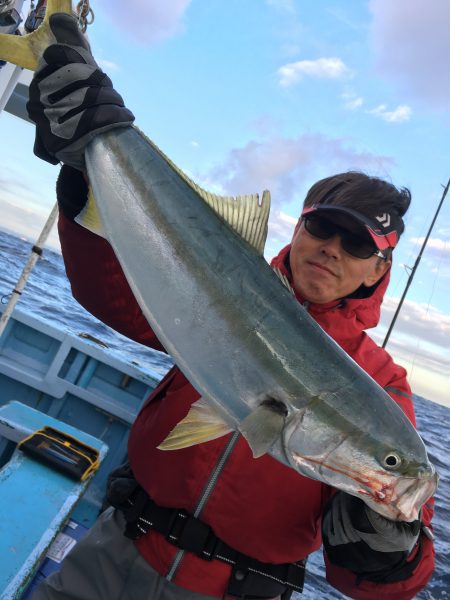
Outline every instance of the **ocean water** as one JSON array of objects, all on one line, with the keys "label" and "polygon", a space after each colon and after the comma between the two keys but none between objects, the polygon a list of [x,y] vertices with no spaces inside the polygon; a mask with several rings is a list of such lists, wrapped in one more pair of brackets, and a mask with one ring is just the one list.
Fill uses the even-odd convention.
[{"label": "ocean water", "polygon": [[[166,355],[135,343],[117,333],[96,319],[79,305],[72,297],[69,283],[66,276],[61,255],[46,248],[31,274],[24,291],[16,306],[18,309],[28,312],[74,334],[88,333],[105,343],[113,353],[119,354],[121,358],[148,369],[153,373],[164,375],[172,363]],[[9,300],[9,296],[15,285],[30,254],[32,245],[28,242],[5,232],[0,229],[0,301],[3,305]]]},{"label": "ocean water", "polygon": [[[43,257],[39,260],[18,303],[17,307],[66,330],[76,333],[88,333],[100,339],[122,358],[162,376],[172,363],[165,355],[136,344],[116,333],[93,317],[74,301],[70,292],[70,287],[65,275],[63,262],[60,254],[45,249]],[[416,396],[415,403],[418,426],[429,452],[430,458],[440,474],[440,482],[436,498],[436,510],[434,522],[436,557],[436,570],[427,588],[415,597],[422,600],[450,600],[450,508],[448,500],[450,496],[450,409]],[[19,276],[31,250],[31,243],[0,230],[0,301],[5,304]],[[321,553],[317,552],[309,558],[305,588],[302,595],[294,594],[295,600],[340,599],[346,598],[327,584],[323,577],[324,569]]]}]

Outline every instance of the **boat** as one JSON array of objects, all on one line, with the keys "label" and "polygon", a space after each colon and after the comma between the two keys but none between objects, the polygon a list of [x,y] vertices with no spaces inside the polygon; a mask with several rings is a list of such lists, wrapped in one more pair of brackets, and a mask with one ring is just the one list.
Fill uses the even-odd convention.
[{"label": "boat", "polygon": [[[158,375],[117,357],[99,340],[89,334],[80,336],[66,331],[16,308],[0,339],[0,460],[0,479],[2,487],[0,498],[0,553],[3,559],[0,574],[0,599],[27,598],[38,581],[56,567],[78,537],[92,525],[100,512],[110,471],[126,460],[128,432],[140,407],[158,381]],[[53,471],[52,465],[37,463],[17,449],[17,442],[45,426],[51,426],[98,447],[103,453],[101,465],[86,485]],[[41,560],[56,539],[58,560]],[[6,486],[14,492],[15,502],[6,490]],[[50,493],[54,496],[52,504],[46,498]]]}]

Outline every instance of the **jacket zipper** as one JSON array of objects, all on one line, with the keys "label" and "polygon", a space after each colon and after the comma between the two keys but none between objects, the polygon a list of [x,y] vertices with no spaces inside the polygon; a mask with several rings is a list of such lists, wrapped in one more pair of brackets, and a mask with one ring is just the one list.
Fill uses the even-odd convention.
[{"label": "jacket zipper", "polygon": [[[240,435],[239,431],[235,431],[230,438],[210,475],[209,479],[201,495],[198,503],[193,514],[194,517],[199,518],[209,499],[215,487],[217,481],[223,471],[226,464],[233,450],[236,445]],[[168,581],[172,581],[175,576],[186,551],[181,548],[177,553],[173,561],[166,578]]]}]

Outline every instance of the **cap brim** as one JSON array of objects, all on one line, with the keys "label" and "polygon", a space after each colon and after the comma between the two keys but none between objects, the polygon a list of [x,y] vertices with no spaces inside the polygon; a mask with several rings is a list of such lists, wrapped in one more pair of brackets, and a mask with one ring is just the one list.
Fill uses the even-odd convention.
[{"label": "cap brim", "polygon": [[382,251],[388,248],[394,248],[398,241],[399,236],[395,228],[390,224],[390,215],[384,215],[380,218],[386,217],[389,221],[384,231],[378,221],[350,208],[336,205],[314,205],[316,206],[306,207],[302,213],[302,216],[306,214],[311,214],[312,212],[324,214],[341,214],[349,217],[363,227],[370,235],[377,249]]}]

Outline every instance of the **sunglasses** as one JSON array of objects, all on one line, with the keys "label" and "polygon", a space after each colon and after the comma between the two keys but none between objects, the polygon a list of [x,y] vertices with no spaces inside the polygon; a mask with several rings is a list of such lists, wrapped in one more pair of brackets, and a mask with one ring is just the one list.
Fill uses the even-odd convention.
[{"label": "sunglasses", "polygon": [[342,249],[351,256],[361,259],[367,259],[374,255],[385,260],[386,256],[381,251],[377,250],[373,242],[367,237],[356,234],[324,218],[317,215],[304,215],[303,220],[306,231],[312,236],[322,240],[327,240],[335,235],[339,235],[341,242]]}]

